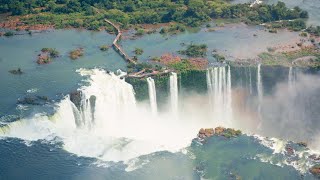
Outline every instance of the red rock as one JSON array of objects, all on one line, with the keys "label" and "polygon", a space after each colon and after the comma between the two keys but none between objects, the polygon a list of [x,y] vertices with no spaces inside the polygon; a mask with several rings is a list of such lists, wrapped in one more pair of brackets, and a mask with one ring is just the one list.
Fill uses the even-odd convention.
[{"label": "red rock", "polygon": [[320,175],[320,165],[317,165],[313,166],[313,167],[309,169],[310,173],[312,173],[314,175],[319,177]]},{"label": "red rock", "polygon": [[215,134],[219,134],[218,135],[222,134],[225,130],[225,128],[223,127],[216,127],[215,130]]},{"label": "red rock", "polygon": [[293,155],[294,153],[294,149],[290,146],[286,146],[286,151],[289,155]]}]

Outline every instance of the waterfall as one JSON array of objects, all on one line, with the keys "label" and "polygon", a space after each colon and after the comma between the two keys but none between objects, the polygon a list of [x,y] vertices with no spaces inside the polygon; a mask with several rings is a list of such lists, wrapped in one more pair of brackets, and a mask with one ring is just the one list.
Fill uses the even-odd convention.
[{"label": "waterfall", "polygon": [[213,117],[219,119],[219,123],[221,123],[221,125],[230,125],[232,118],[232,102],[231,81],[231,70],[229,65],[226,73],[226,67],[216,67],[208,69],[206,74],[207,78],[207,83],[209,98],[211,106],[213,109]]},{"label": "waterfall", "polygon": [[250,96],[252,93],[252,78],[251,71],[251,67],[249,67],[249,88]]},{"label": "waterfall", "polygon": [[147,78],[148,85],[149,97],[151,109],[152,113],[155,114],[157,113],[157,107],[156,92],[154,79],[153,79],[150,77]]},{"label": "waterfall", "polygon": [[[180,121],[173,121],[175,118],[160,113],[153,117],[149,107],[136,103],[133,87],[118,76],[100,69],[87,70],[82,69],[77,71],[83,76],[84,81],[83,86],[59,102],[55,103],[55,112],[52,116],[45,113],[40,113],[33,116],[10,123],[0,128],[0,138],[5,137],[11,137],[23,139],[29,141],[35,141],[44,139],[48,142],[58,142],[64,150],[76,155],[81,156],[100,159],[106,161],[124,162],[137,157],[159,151],[179,152],[183,148],[188,147],[195,135],[194,133],[203,127],[208,127],[208,122],[206,117],[202,118],[194,117],[192,112],[186,112],[182,114],[184,122],[182,126]],[[153,79],[149,78],[147,79],[154,109],[156,112],[155,85]],[[151,117],[154,121],[149,121]]]},{"label": "waterfall", "polygon": [[74,116],[78,118],[75,119],[78,128],[96,131],[108,131],[108,133],[115,130],[111,127],[120,119],[128,119],[130,113],[136,110],[136,104],[133,87],[127,83],[118,76],[112,73],[109,74],[104,71],[95,69],[89,72],[81,71],[82,75],[89,75],[90,78],[88,80],[91,86],[85,86],[78,90],[81,91],[80,99],[81,97],[80,106],[78,110],[73,110]]},{"label": "waterfall", "polygon": [[263,87],[261,75],[261,64],[259,64],[257,70],[257,85],[258,101],[258,113],[260,120],[260,124],[258,125],[258,129],[261,128],[261,124],[262,120],[261,114],[262,106],[261,108],[262,104],[261,106],[263,99]]},{"label": "waterfall", "polygon": [[177,115],[178,111],[178,85],[177,74],[173,72],[172,72],[170,76],[170,99],[171,107],[173,114]]},{"label": "waterfall", "polygon": [[227,83],[227,104],[226,102],[227,111],[228,119],[231,120],[232,120],[233,116],[231,115],[233,115],[232,104],[232,98],[231,83],[231,69],[229,65],[228,67]]},{"label": "waterfall", "polygon": [[261,64],[258,65],[257,76],[257,89],[259,101],[259,105],[260,104],[263,98],[263,86],[261,76]]},{"label": "waterfall", "polygon": [[288,78],[288,86],[289,90],[293,90],[291,89],[294,88],[296,79],[296,74],[294,69],[292,68],[294,67],[290,67],[289,69]]}]

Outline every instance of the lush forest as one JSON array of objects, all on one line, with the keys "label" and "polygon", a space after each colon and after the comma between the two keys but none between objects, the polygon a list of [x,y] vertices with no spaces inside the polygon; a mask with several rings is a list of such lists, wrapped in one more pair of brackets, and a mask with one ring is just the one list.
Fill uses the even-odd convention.
[{"label": "lush forest", "polygon": [[123,28],[127,28],[130,25],[147,23],[148,24],[173,22],[177,22],[189,26],[196,27],[211,19],[220,18],[228,18],[239,19],[247,23],[253,24],[271,22],[281,20],[289,20],[309,17],[308,13],[302,10],[298,7],[291,9],[287,8],[285,4],[280,2],[275,5],[269,5],[263,4],[252,7],[248,4],[232,4],[227,0],[135,0],[0,0],[0,13],[6,13],[10,12],[15,15],[37,14],[37,16],[30,16],[22,20],[29,24],[54,24],[56,28],[73,27],[77,28],[82,27],[92,30],[96,30],[103,26],[107,26],[103,19],[108,18],[122,25]]}]

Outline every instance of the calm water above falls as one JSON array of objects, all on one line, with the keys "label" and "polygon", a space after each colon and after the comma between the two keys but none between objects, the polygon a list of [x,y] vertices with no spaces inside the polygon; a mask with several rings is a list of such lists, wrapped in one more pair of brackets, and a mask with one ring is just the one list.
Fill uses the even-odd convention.
[{"label": "calm water above falls", "polygon": [[[113,40],[114,36],[104,32],[94,33],[86,31],[64,30],[56,30],[51,32],[36,34],[31,36],[27,35],[15,36],[10,38],[0,37],[0,80],[1,84],[0,93],[1,100],[0,109],[0,116],[13,113],[15,112],[15,104],[18,98],[28,95],[27,91],[31,92],[35,91],[37,95],[47,96],[55,99],[56,94],[65,93],[69,93],[71,89],[76,89],[81,77],[75,72],[77,68],[88,67],[104,67],[114,71],[120,68],[125,69],[126,64],[112,49],[107,52],[101,52],[98,46],[105,44],[111,44]],[[55,48],[61,53],[61,57],[53,60],[53,62],[47,65],[38,65],[36,62],[37,56],[43,47],[48,47]],[[79,60],[73,61],[68,58],[68,52],[79,47],[85,48],[85,56],[80,58]],[[26,73],[18,77],[7,72],[20,67]]]},{"label": "calm water above falls", "polygon": [[[142,60],[150,59],[150,57],[160,56],[165,53],[169,52],[178,55],[177,51],[186,48],[180,44],[186,44],[193,43],[198,44],[205,43],[208,47],[207,57],[211,62],[215,61],[211,54],[214,49],[223,54],[228,58],[239,58],[243,59],[254,58],[262,52],[266,52],[268,47],[283,45],[294,42],[300,39],[299,34],[300,33],[284,31],[280,31],[276,34],[270,33],[266,31],[260,26],[249,26],[242,24],[235,25],[226,25],[226,27],[220,28],[213,32],[205,32],[205,28],[197,33],[184,33],[172,36],[164,36],[160,34],[156,34],[146,35],[136,40],[127,40],[120,42],[127,51],[133,55],[133,52],[136,47],[144,49],[144,54],[139,58]],[[254,36],[255,33],[258,36]]]}]

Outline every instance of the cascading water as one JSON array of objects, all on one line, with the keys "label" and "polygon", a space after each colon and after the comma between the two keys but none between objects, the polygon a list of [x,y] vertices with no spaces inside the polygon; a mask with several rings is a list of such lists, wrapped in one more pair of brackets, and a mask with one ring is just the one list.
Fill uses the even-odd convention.
[{"label": "cascading water", "polygon": [[[20,138],[29,141],[45,140],[48,141],[58,141],[62,143],[65,150],[79,156],[92,157],[108,161],[127,161],[142,155],[158,151],[166,151],[176,152],[189,145],[194,137],[196,132],[203,127],[208,127],[212,124],[198,117],[194,118],[188,114],[183,114],[183,119],[186,120],[183,126],[170,115],[166,116],[159,113],[155,116],[150,113],[149,108],[145,108],[144,104],[137,104],[135,98],[133,87],[118,76],[99,69],[89,70],[82,69],[78,71],[82,76],[86,76],[88,83],[77,91],[82,93],[75,93],[76,97],[67,96],[57,104],[56,113],[51,116],[44,114],[38,114],[30,118],[17,121],[0,128],[0,137],[11,137]],[[151,86],[152,97],[156,97],[153,79],[147,78]],[[153,102],[156,103],[155,98]]]},{"label": "cascading water", "polygon": [[261,124],[262,120],[261,109],[262,107],[261,106],[263,99],[263,87],[261,75],[261,64],[258,64],[257,71],[257,85],[258,101],[258,113],[260,121],[259,126],[258,124],[258,129],[262,128],[261,127]]},{"label": "cascading water", "polygon": [[259,101],[259,105],[262,101],[263,97],[263,87],[261,75],[261,64],[258,65],[257,74],[257,90]]},{"label": "cascading water", "polygon": [[103,71],[99,70],[94,70],[90,75],[89,83],[92,85],[86,86],[80,89],[82,93],[80,111],[82,124],[81,125],[87,129],[91,129],[95,125],[94,130],[97,131],[97,130],[106,131],[106,133],[111,133],[116,130],[113,127],[120,118],[124,121],[127,120],[131,113],[135,111],[136,107],[136,103],[134,95],[134,91],[132,86],[119,78],[119,77],[112,73],[108,74]]},{"label": "cascading water", "polygon": [[251,67],[249,67],[249,86],[250,96],[252,93],[252,78],[251,71]]},{"label": "cascading water", "polygon": [[207,70],[207,80],[208,92],[210,99],[210,103],[213,108],[213,114],[214,118],[218,120],[221,125],[230,125],[232,118],[232,102],[231,81],[231,73],[230,66],[228,66],[228,72],[226,72],[226,67],[217,67],[211,68]]},{"label": "cascading water", "polygon": [[296,74],[294,69],[292,68],[294,67],[290,67],[289,69],[288,78],[288,86],[289,90],[293,90],[291,89],[294,88],[296,79]]},{"label": "cascading water", "polygon": [[153,79],[150,77],[148,77],[147,80],[148,85],[149,97],[150,102],[151,110],[153,114],[157,114],[157,105],[156,92],[154,79]]},{"label": "cascading water", "polygon": [[170,79],[170,97],[171,109],[173,114],[176,115],[178,114],[178,85],[177,74],[173,72],[172,74],[171,72]]},{"label": "cascading water", "polygon": [[228,67],[227,83],[227,105],[226,103],[227,111],[227,115],[229,120],[232,120],[233,118],[232,102],[232,98],[231,83],[231,69],[229,65]]}]

